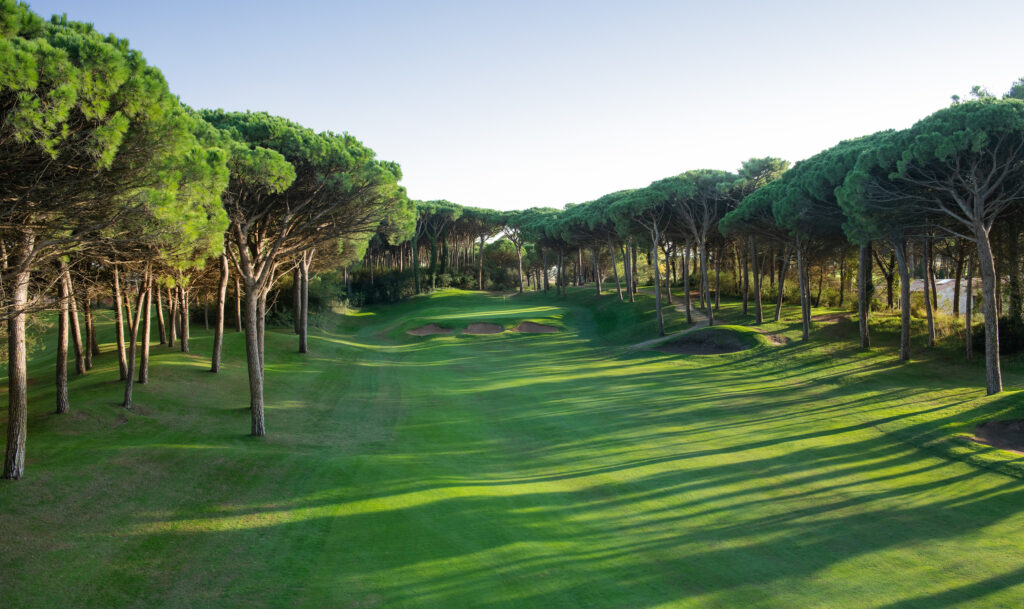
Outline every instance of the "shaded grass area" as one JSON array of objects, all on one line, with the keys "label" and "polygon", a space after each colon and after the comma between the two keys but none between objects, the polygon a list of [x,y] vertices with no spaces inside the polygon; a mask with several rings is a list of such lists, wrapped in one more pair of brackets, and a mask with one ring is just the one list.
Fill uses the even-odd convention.
[{"label": "shaded grass area", "polygon": [[[787,345],[698,358],[625,348],[656,333],[652,297],[641,294],[635,306],[581,288],[562,298],[533,294],[512,297],[451,291],[346,316],[311,338],[311,355],[298,355],[293,335],[267,333],[267,439],[250,439],[242,336],[228,333],[223,374],[207,373],[210,335],[194,330],[192,356],[154,346],[152,382],[136,389],[138,412],[123,412],[110,343],[95,370],[71,383],[72,415],[52,416],[52,348],[33,357],[27,479],[0,484],[0,583],[4,607],[642,607],[846,607],[887,609],[1020,606],[1024,600],[1024,460],[1019,456],[955,439],[984,419],[1022,417],[1019,365],[1008,365],[1006,394],[984,398],[982,366],[961,364],[954,349],[918,350],[913,363],[898,365],[883,317],[872,350],[857,350],[854,322],[842,317],[815,324],[814,341],[800,344],[797,310],[760,330],[794,339]],[[511,326],[526,320],[557,325],[560,334],[408,337],[404,330],[430,323],[460,327],[479,321]],[[735,303],[724,303],[719,321],[749,326]],[[685,329],[683,316],[666,308],[667,332]],[[110,323],[100,328],[110,342]]]}]

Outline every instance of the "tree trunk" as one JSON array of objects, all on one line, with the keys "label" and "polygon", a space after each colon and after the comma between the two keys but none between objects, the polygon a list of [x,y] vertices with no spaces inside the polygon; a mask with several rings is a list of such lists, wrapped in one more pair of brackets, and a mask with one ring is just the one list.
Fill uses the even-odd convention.
[{"label": "tree trunk", "polygon": [[158,326],[160,341],[159,345],[163,345],[167,344],[167,335],[163,313],[162,294],[158,285],[153,288],[155,290],[157,298],[156,307]]},{"label": "tree trunk", "polygon": [[180,350],[184,353],[189,353],[190,323],[188,296],[187,292],[183,286],[178,286],[180,322]]},{"label": "tree trunk", "polygon": [[595,246],[591,248],[593,260],[593,270],[594,272],[597,296],[601,296],[602,288],[602,284],[600,274],[597,252],[597,247]]},{"label": "tree trunk", "polygon": [[258,319],[257,334],[259,353],[259,359],[261,375],[265,369],[265,329],[266,307],[266,293],[262,293],[258,300]]},{"label": "tree trunk", "polygon": [[974,235],[977,243],[978,251],[979,272],[982,282],[982,301],[985,329],[986,387],[988,396],[1002,391],[1002,386],[999,351],[998,318],[996,297],[997,289],[996,281],[997,279],[988,231],[982,224],[976,223],[974,227]]},{"label": "tree trunk", "polygon": [[686,320],[687,324],[693,323],[692,319],[691,290],[691,282],[689,258],[690,256],[690,248],[688,244],[684,244],[683,253],[683,265],[682,263],[683,277],[684,307],[686,315]]},{"label": "tree trunk", "polygon": [[293,270],[293,329],[296,334],[300,334],[301,314],[301,272],[298,264]]},{"label": "tree trunk", "polygon": [[[243,332],[242,300],[241,291],[241,280],[236,276],[235,283],[235,292],[236,314],[235,320],[236,322],[236,332]],[[346,280],[348,276],[347,269],[346,270]]]},{"label": "tree trunk", "polygon": [[251,435],[261,437],[266,435],[265,428],[263,394],[263,369],[260,352],[259,325],[259,298],[256,293],[255,286],[247,279],[245,297],[245,318],[244,325],[250,394]]},{"label": "tree trunk", "polygon": [[91,304],[91,297],[87,289],[82,301],[85,320],[85,364],[86,370],[91,370],[93,366],[93,357],[95,352],[98,351],[96,343],[95,324],[92,313]]},{"label": "tree trunk", "polygon": [[709,266],[708,259],[708,248],[705,242],[700,249],[700,261],[702,280],[702,286],[704,293],[703,301],[704,299],[709,326],[714,326],[714,309],[712,305],[710,290],[710,283],[708,275]]},{"label": "tree trunk", "polygon": [[436,238],[430,238],[431,247],[430,248],[431,253],[430,264],[431,288],[432,290],[436,288],[437,242]]},{"label": "tree trunk", "polygon": [[123,312],[124,308],[120,283],[120,276],[118,267],[115,263],[113,266],[113,290],[115,313],[115,333],[119,362],[120,380],[125,380],[128,375],[127,361],[125,353],[124,326]]},{"label": "tree trunk", "polygon": [[549,274],[548,257],[548,253],[547,249],[543,249],[542,252],[543,278],[543,287],[545,294],[549,291]]},{"label": "tree trunk", "polygon": [[893,239],[894,252],[897,262],[901,285],[901,327],[899,361],[909,361],[910,357],[910,274],[906,249],[906,238]]},{"label": "tree trunk", "polygon": [[622,254],[624,263],[625,285],[630,303],[635,302],[633,287],[633,283],[635,279],[632,273],[631,262],[631,248],[624,242],[622,245]]},{"label": "tree trunk", "polygon": [[973,304],[973,279],[974,261],[973,254],[968,254],[967,265],[965,311],[965,322],[966,334],[965,338],[966,358],[969,361],[973,360],[973,343],[972,326]]},{"label": "tree trunk", "polygon": [[662,309],[660,283],[660,276],[658,254],[659,242],[659,236],[656,231],[652,231],[652,237],[653,245],[652,249],[653,255],[654,288],[656,300],[656,308],[659,336],[665,336],[664,325],[664,321]]},{"label": "tree trunk", "polygon": [[577,251],[578,255],[577,264],[577,287],[581,287],[585,284],[583,275],[584,269],[583,265],[582,252],[582,248],[578,248]]},{"label": "tree trunk", "polygon": [[[128,346],[128,373],[125,380],[124,399],[122,405],[125,409],[131,409],[133,404],[134,369],[136,358],[136,349],[139,336],[138,335],[142,309],[145,303],[145,286],[140,286],[138,291],[136,307],[136,311],[130,329],[130,338]],[[149,274],[148,268],[146,274]]]},{"label": "tree trunk", "polygon": [[843,306],[845,301],[845,297],[847,278],[847,267],[845,255],[839,259],[840,282],[839,301],[838,305],[841,309]]},{"label": "tree trunk", "polygon": [[666,248],[662,250],[665,255],[665,260],[666,272],[662,283],[664,284],[667,301],[670,307],[674,305],[673,298],[671,292],[671,266],[670,262],[671,258],[671,248]]},{"label": "tree trunk", "polygon": [[177,329],[177,309],[176,300],[173,294],[173,289],[170,287],[167,288],[168,308],[168,323],[167,346],[173,349],[175,340],[178,334]]},{"label": "tree trunk", "polygon": [[955,280],[953,306],[953,315],[957,317],[960,313],[960,302],[962,294],[961,283],[963,279],[964,263],[964,250],[962,241],[957,240],[957,256],[955,259],[955,270],[954,274]]},{"label": "tree trunk", "polygon": [[58,292],[58,324],[56,370],[56,414],[67,414],[70,409],[68,390],[68,343],[70,308],[66,277],[66,270],[62,261],[61,266],[63,270],[61,280],[57,282]]},{"label": "tree trunk", "polygon": [[617,269],[616,253],[615,250],[614,243],[610,235],[608,239],[608,244],[611,261],[611,265],[613,270],[616,285],[616,289],[619,301],[623,301],[620,279]]},{"label": "tree trunk", "polygon": [[763,323],[763,314],[761,292],[761,283],[758,256],[755,240],[753,236],[749,236],[749,247],[751,256],[755,312],[755,323],[759,325]]},{"label": "tree trunk", "polygon": [[223,341],[225,322],[225,308],[229,275],[230,272],[227,255],[222,253],[220,263],[220,280],[218,288],[217,315],[217,323],[215,329],[212,358],[211,359],[211,372],[215,373],[219,372],[222,357]]},{"label": "tree trunk", "polygon": [[202,297],[203,302],[204,324],[204,329],[208,332],[210,328],[209,325],[209,295],[204,293]]},{"label": "tree trunk", "polygon": [[483,254],[485,243],[485,235],[481,234],[480,237],[480,243],[478,259],[478,290],[484,290],[483,271]]},{"label": "tree trunk", "polygon": [[743,256],[742,265],[742,312],[744,316],[748,315],[749,285],[749,248],[745,248]]},{"label": "tree trunk", "polygon": [[922,239],[922,261],[924,297],[927,321],[928,333],[928,348],[934,347],[935,341],[935,329],[933,312],[932,289],[930,274],[930,250],[929,239],[927,236]]},{"label": "tree trunk", "polygon": [[[637,280],[637,251],[636,247],[629,247],[632,253],[633,263],[633,294],[640,294],[640,287]],[[630,302],[633,302],[633,296],[630,297]]]},{"label": "tree trunk", "polygon": [[869,297],[873,286],[871,279],[872,255],[870,242],[860,244],[860,252],[858,268],[858,310],[860,342],[861,348],[870,348],[869,322],[870,308]]},{"label": "tree trunk", "polygon": [[301,289],[300,300],[301,312],[300,323],[299,346],[299,353],[305,354],[308,353],[308,298],[309,276],[310,257],[307,252],[302,254],[302,259],[300,263],[300,273]]},{"label": "tree trunk", "polygon": [[791,247],[787,245],[784,251],[784,256],[780,268],[779,276],[777,284],[778,291],[776,308],[774,316],[774,322],[781,322],[781,313],[784,300],[784,291],[785,281],[791,256]]},{"label": "tree trunk", "polygon": [[71,337],[73,341],[75,358],[76,373],[80,375],[85,373],[87,369],[85,361],[85,355],[78,315],[74,285],[66,265],[62,261],[61,265],[63,272],[68,309]]},{"label": "tree trunk", "polygon": [[805,262],[803,254],[803,246],[799,243],[796,248],[800,297],[802,329],[802,341],[806,342],[809,338],[809,330],[810,320],[809,309],[810,305],[809,300],[809,288],[807,285],[807,275],[805,272]]},{"label": "tree trunk", "polygon": [[720,282],[722,249],[720,245],[717,249],[715,259],[715,288],[714,309],[716,312],[720,311],[721,280]]},{"label": "tree trunk", "polygon": [[146,288],[146,293],[143,312],[141,343],[141,358],[138,383],[143,384],[148,383],[148,374],[149,364],[152,309],[153,280],[150,271],[147,275]]},{"label": "tree trunk", "polygon": [[513,243],[516,249],[518,266],[518,290],[521,295],[524,291],[523,278],[522,255],[522,249],[520,243]]},{"label": "tree trunk", "polygon": [[27,357],[25,320],[30,278],[29,262],[33,254],[35,243],[35,236],[31,229],[22,229],[22,237],[13,266],[20,269],[4,287],[10,290],[11,313],[8,318],[8,405],[7,438],[3,478],[17,480],[23,476],[24,469],[27,423]]}]

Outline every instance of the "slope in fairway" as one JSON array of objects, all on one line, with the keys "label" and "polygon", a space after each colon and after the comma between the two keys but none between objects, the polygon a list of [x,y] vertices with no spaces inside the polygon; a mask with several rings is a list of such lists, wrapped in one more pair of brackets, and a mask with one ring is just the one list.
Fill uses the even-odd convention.
[{"label": "slope in fairway", "polygon": [[[281,332],[268,334],[267,439],[249,439],[242,337],[228,336],[225,371],[218,377],[206,373],[210,336],[198,331],[191,356],[156,347],[151,384],[136,389],[140,412],[123,414],[117,407],[116,363],[108,349],[95,371],[72,382],[72,415],[52,416],[51,351],[36,356],[26,480],[0,485],[0,605],[14,607],[642,607],[820,607],[869,608],[1014,607],[1024,605],[1024,494],[1016,456],[949,439],[979,419],[1020,417],[1018,392],[984,399],[979,369],[933,361],[897,366],[890,348],[859,352],[852,343],[796,342],[719,355],[687,356],[626,347],[652,335],[649,297],[634,306],[580,292],[563,299],[538,295],[504,297],[452,291],[354,315],[312,338],[310,356],[294,354],[295,338]],[[558,333],[410,336],[406,330],[432,324],[460,329],[477,322],[513,327],[524,321],[556,326]],[[722,317],[735,324],[741,317],[727,306]],[[669,332],[684,327],[673,312]]]}]

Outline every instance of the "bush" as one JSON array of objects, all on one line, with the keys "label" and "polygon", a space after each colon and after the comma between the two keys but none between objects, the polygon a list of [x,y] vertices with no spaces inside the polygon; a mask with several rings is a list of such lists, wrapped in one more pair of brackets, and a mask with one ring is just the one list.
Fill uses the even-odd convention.
[{"label": "bush", "polygon": [[[1009,317],[1003,317],[998,320],[999,342],[999,351],[1001,355],[1006,355],[1024,352],[1024,325]],[[984,352],[985,335],[983,323],[976,322],[972,327],[973,345],[976,352]]]}]

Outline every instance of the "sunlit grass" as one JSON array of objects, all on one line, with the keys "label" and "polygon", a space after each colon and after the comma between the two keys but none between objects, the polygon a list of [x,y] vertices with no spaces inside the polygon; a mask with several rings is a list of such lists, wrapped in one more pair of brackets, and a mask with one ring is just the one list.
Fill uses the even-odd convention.
[{"label": "sunlit grass", "polygon": [[[53,348],[33,353],[27,478],[0,486],[0,577],[3,607],[621,607],[842,607],[885,609],[1018,606],[1023,604],[1024,457],[970,443],[963,438],[983,419],[1022,417],[1020,365],[1007,364],[1007,393],[985,398],[982,366],[961,364],[955,344],[927,352],[916,335],[913,364],[895,362],[895,333],[881,314],[872,350],[857,350],[853,322],[815,323],[814,342],[801,344],[795,308],[780,322],[753,328],[734,303],[724,303],[719,319],[752,340],[753,349],[721,355],[681,356],[627,347],[657,335],[651,297],[642,293],[634,305],[581,288],[564,297],[448,291],[330,319],[310,338],[311,354],[299,356],[295,337],[282,330],[267,333],[267,439],[250,439],[246,372],[242,336],[228,332],[223,372],[207,373],[210,336],[194,328],[192,356],[154,345],[152,382],[136,388],[138,411],[121,411],[109,321],[100,326],[108,345],[92,373],[71,380],[72,414],[51,415]],[[432,322],[459,328],[480,320],[509,327],[526,320],[557,325],[558,334],[411,337],[405,331]],[[765,345],[761,330],[792,339],[784,346]],[[668,332],[687,327],[680,313],[668,310]]]}]

